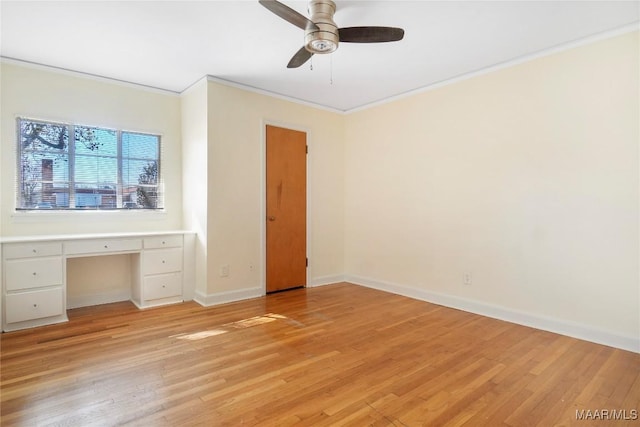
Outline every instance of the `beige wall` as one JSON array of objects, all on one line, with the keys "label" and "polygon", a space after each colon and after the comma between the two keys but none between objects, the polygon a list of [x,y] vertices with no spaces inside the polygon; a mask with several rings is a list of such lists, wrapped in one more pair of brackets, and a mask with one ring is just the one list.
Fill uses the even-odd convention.
[{"label": "beige wall", "polygon": [[[1,114],[1,151],[0,200],[1,204],[0,235],[5,236],[140,231],[178,229],[182,226],[182,188],[180,98],[176,95],[60,72],[2,62],[0,66]],[[161,134],[163,149],[162,173],[165,179],[166,212],[161,214],[146,212],[66,212],[62,214],[50,212],[40,212],[28,214],[14,213],[16,164],[15,158],[16,142],[16,120],[19,116]]]},{"label": "beige wall", "polygon": [[[180,96],[42,68],[28,67],[2,62],[0,66],[1,115],[0,152],[0,233],[2,237],[16,236],[151,231],[182,229],[182,188]],[[154,133],[162,135],[162,172],[165,184],[165,213],[152,212],[14,212],[15,205],[16,149],[16,120],[18,116]],[[69,262],[67,272],[68,285],[67,296],[70,307],[81,305],[85,302],[107,302],[128,298],[130,285],[130,258],[121,257],[77,258]]]},{"label": "beige wall", "polygon": [[[489,311],[517,313],[615,335],[637,342],[639,335],[639,142],[638,33],[636,32],[538,59],[347,116],[346,126],[345,183],[345,269],[350,279],[378,287],[396,287],[410,294],[436,297]],[[463,273],[471,273],[472,285],[463,285]]]},{"label": "beige wall", "polygon": [[65,272],[67,283],[66,291],[67,301],[67,308],[73,308],[102,303],[130,299],[132,282],[131,274],[132,270],[132,262],[140,262],[131,260],[137,255],[131,254],[118,255],[71,258],[67,259]]},{"label": "beige wall", "polygon": [[[307,131],[309,149],[308,164],[308,251],[309,260],[308,279],[310,284],[323,281],[330,277],[341,276],[344,270],[343,259],[343,188],[344,160],[343,145],[344,119],[342,115],[309,107],[210,81],[208,85],[209,166],[208,189],[208,230],[207,243],[208,294],[230,292],[264,286],[264,148],[264,128],[267,123]],[[221,265],[229,265],[230,277],[219,277]]]},{"label": "beige wall", "polygon": [[196,231],[195,250],[196,258],[195,263],[196,291],[202,294],[207,294],[207,281],[208,277],[206,268],[207,248],[207,235],[208,213],[207,209],[209,197],[208,191],[209,161],[207,111],[207,79],[203,79],[181,94],[182,132],[182,139],[183,155],[182,159],[183,181],[183,207],[184,229]]},{"label": "beige wall", "polygon": [[[185,228],[197,231],[197,294],[206,304],[256,295],[264,285],[264,125],[271,124],[307,131],[310,150],[308,158],[308,223],[309,285],[347,279],[490,314],[520,314],[534,324],[571,325],[588,333],[596,331],[636,342],[640,335],[639,254],[639,177],[638,36],[636,32],[555,54],[356,113],[342,115],[203,79],[179,97],[149,90],[10,63],[1,63],[0,231],[3,236],[97,232],[163,230]],[[20,115],[163,134],[167,203],[166,214],[113,214],[20,216],[14,214],[15,117]],[[80,283],[95,266],[80,262],[73,269]],[[87,285],[94,289],[116,292],[115,285],[96,283]],[[114,268],[127,269],[128,259],[113,259]],[[220,266],[229,265],[229,277],[220,277]],[[463,274],[471,273],[472,285],[463,285]],[[86,291],[81,285],[73,291],[80,299]]]},{"label": "beige wall", "polygon": [[[263,129],[267,122],[307,131],[311,153],[308,160],[309,177],[309,284],[321,283],[343,274],[343,119],[342,115],[202,80],[179,96],[48,69],[3,62],[1,66],[2,120],[1,230],[3,237],[13,236],[165,230],[185,228],[198,231],[196,263],[197,293],[205,296],[228,292],[263,289],[264,283],[263,219],[264,153]],[[130,212],[47,212],[15,213],[15,119],[20,116],[158,133],[163,137],[163,173],[165,177],[166,213]],[[88,259],[83,270],[82,261],[74,265],[79,277],[87,277],[92,265]],[[219,272],[222,264],[230,265],[230,277],[221,278]],[[87,282],[72,292],[82,297],[82,286],[88,289],[98,285]]]}]

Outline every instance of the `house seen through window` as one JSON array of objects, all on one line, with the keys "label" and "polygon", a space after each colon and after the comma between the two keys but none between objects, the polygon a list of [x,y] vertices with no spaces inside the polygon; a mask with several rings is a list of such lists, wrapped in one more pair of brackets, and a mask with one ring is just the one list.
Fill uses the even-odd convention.
[{"label": "house seen through window", "polygon": [[160,136],[156,135],[88,126],[75,125],[19,118],[18,123],[18,153],[17,210],[46,209],[72,210],[139,209],[163,209],[160,173]]}]

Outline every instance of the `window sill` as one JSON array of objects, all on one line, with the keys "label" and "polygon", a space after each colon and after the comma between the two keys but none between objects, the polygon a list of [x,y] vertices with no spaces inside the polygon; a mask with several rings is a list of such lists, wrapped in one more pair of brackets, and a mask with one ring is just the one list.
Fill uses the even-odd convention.
[{"label": "window sill", "polygon": [[14,211],[11,215],[12,222],[17,223],[44,222],[42,221],[61,222],[68,220],[78,221],[84,218],[93,220],[97,219],[102,220],[142,220],[146,221],[155,220],[162,220],[166,219],[167,213],[166,209],[158,210],[138,210],[132,209],[110,210],[46,210],[36,210]]}]

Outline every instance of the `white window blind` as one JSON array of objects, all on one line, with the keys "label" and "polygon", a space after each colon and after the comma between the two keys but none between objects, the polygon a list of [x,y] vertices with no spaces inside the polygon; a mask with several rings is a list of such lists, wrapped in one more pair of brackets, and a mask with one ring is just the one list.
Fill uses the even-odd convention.
[{"label": "white window blind", "polygon": [[161,139],[159,135],[19,118],[18,123],[17,178],[16,182],[17,210],[46,209],[70,210],[83,209],[103,210],[124,209],[160,209],[164,208],[161,178]]}]

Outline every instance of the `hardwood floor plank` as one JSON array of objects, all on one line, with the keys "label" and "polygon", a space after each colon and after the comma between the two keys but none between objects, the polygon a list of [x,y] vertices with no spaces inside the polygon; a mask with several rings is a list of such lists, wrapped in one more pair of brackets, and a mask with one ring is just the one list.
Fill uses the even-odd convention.
[{"label": "hardwood floor plank", "polygon": [[[640,403],[640,355],[345,283],[315,288],[299,289],[245,301],[206,308],[192,302],[140,311],[129,302],[69,310],[69,323],[2,334],[0,338],[0,425],[6,426],[56,425],[207,426],[472,426],[602,426],[602,420],[577,420],[576,410],[618,409],[637,410]],[[630,426],[629,420],[606,420],[606,426]]]}]

